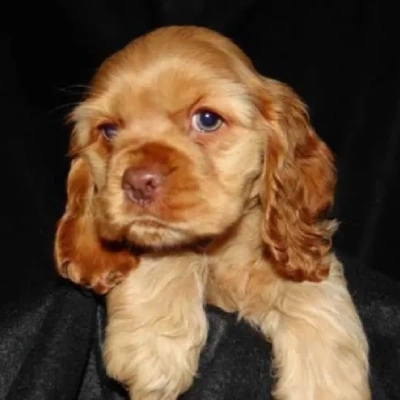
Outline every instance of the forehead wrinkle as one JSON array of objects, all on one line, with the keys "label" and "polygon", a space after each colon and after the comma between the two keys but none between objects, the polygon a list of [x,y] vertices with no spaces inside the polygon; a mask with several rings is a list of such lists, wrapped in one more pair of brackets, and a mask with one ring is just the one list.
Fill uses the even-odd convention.
[{"label": "forehead wrinkle", "polygon": [[202,28],[190,31],[176,27],[171,27],[170,29],[158,30],[134,40],[103,62],[92,82],[96,89],[104,88],[110,84],[114,85],[125,72],[134,73],[140,77],[141,82],[158,75],[159,68],[169,70],[171,74],[175,70],[174,66],[181,67],[186,71],[193,69],[197,66],[203,71],[211,69],[217,70],[219,74],[224,71],[243,78],[245,70],[252,69],[252,63],[240,49],[226,38]]},{"label": "forehead wrinkle", "polygon": [[152,43],[152,40],[144,40],[129,49],[129,45],[122,53],[119,58],[105,69],[104,73],[101,67],[99,71],[99,76],[95,81],[108,81],[108,85],[117,86],[121,83],[127,85],[134,81],[136,86],[155,84],[165,73],[170,80],[176,75],[181,79],[183,74],[190,80],[200,75],[212,77],[225,77],[238,78],[239,74],[236,70],[240,69],[236,58],[230,56],[215,45],[207,41],[193,39],[189,41],[173,41]]},{"label": "forehead wrinkle", "polygon": [[162,40],[155,40],[151,35],[131,47],[128,45],[119,64],[114,64],[124,69],[137,71],[138,73],[147,72],[154,74],[158,68],[165,66],[169,69],[174,69],[174,66],[182,66],[185,70],[189,70],[197,64],[201,69],[210,68],[216,68],[219,70],[234,71],[238,66],[238,55],[231,49],[232,54],[228,51],[215,43],[200,37],[196,38],[184,38],[170,37],[168,41]]},{"label": "forehead wrinkle", "polygon": [[162,122],[167,119],[176,121],[176,116],[189,117],[189,112],[202,108],[209,108],[236,123],[246,127],[251,127],[257,109],[250,93],[245,85],[226,79],[217,78],[204,83],[198,79],[183,91],[171,90],[164,91],[157,87],[149,87],[139,90],[126,86],[121,90],[114,88],[113,93],[106,93],[94,100],[83,104],[79,113],[79,117],[87,118],[93,121],[103,119],[120,120],[127,124],[134,120],[141,121],[145,120]]},{"label": "forehead wrinkle", "polygon": [[121,80],[119,85],[114,85],[106,92],[87,103],[85,108],[93,113],[118,113],[122,115],[129,115],[135,110],[139,113],[143,110],[150,109],[162,111],[168,113],[175,113],[183,110],[193,105],[202,99],[219,99],[223,102],[229,102],[237,100],[242,100],[248,102],[250,94],[246,86],[229,78],[209,75],[195,76],[188,75],[183,72],[174,76],[168,76],[166,75],[153,78],[155,82],[148,83],[140,82],[136,85],[136,80],[131,80],[128,78]]},{"label": "forehead wrinkle", "polygon": [[[108,84],[103,87],[102,93],[93,93],[95,99],[87,109],[93,113],[116,116],[123,119],[132,117],[143,110],[150,109],[171,114],[181,112],[195,103],[201,98],[210,100],[214,103],[221,102],[221,107],[238,109],[242,106],[245,114],[252,114],[252,103],[249,89],[242,81],[239,75],[230,64],[228,56],[206,42],[207,54],[201,53],[200,48],[191,46],[190,50],[173,52],[167,55],[160,52],[152,59],[155,51],[148,51],[143,60],[130,63],[130,57],[125,57],[123,63],[115,63],[113,67],[108,70],[107,78]],[[184,54],[187,58],[183,59]]]}]

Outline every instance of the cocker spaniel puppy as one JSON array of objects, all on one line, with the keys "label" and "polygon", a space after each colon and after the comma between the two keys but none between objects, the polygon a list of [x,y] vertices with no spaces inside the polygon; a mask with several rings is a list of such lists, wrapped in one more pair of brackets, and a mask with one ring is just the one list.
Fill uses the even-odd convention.
[{"label": "cocker spaniel puppy", "polygon": [[342,266],[332,251],[331,240],[337,224],[326,216],[332,204],[335,181],[335,171],[331,152],[311,128],[304,104],[288,86],[258,74],[247,57],[228,39],[207,29],[196,27],[169,27],[159,29],[135,40],[103,63],[92,82],[90,94],[70,115],[74,126],[71,144],[72,164],[68,180],[68,205],[56,231],[55,254],[59,274],[79,284],[89,286],[99,293],[106,293],[108,316],[104,354],[108,374],[125,385],[134,400],[172,400],[189,388],[196,373],[200,353],[207,337],[207,322],[203,307],[207,302],[238,315],[259,330],[272,342],[276,380],[272,395],[280,400],[366,400],[371,398],[368,379],[368,347],[364,331],[346,284]]}]

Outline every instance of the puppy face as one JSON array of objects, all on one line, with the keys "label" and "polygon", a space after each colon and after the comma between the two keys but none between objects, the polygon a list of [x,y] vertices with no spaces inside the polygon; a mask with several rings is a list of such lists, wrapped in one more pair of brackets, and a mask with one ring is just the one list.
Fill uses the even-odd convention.
[{"label": "puppy face", "polygon": [[282,275],[297,280],[320,280],[327,276],[334,223],[323,218],[332,203],[335,179],[332,155],[325,144],[318,138],[310,125],[305,107],[296,94],[285,84],[259,76],[244,54],[228,39],[214,32],[199,27],[170,27],[157,30],[136,40],[104,62],[93,80],[88,98],[74,110],[72,117],[75,127],[71,143],[71,154],[87,159],[96,188],[92,205],[101,236],[110,240],[126,239],[136,245],[157,248],[177,246],[220,235],[241,219],[248,207],[257,203],[263,212],[260,231],[267,255]]},{"label": "puppy face", "polygon": [[165,32],[156,32],[131,44],[105,62],[94,79],[90,97],[73,112],[76,126],[72,149],[79,148],[91,165],[98,192],[98,217],[105,235],[114,238],[122,236],[139,245],[170,246],[220,234],[240,217],[251,196],[255,196],[254,187],[260,175],[265,137],[257,124],[259,111],[254,104],[249,86],[244,82],[243,73],[246,69],[246,62],[229,56],[200,31],[190,36],[176,28]]}]

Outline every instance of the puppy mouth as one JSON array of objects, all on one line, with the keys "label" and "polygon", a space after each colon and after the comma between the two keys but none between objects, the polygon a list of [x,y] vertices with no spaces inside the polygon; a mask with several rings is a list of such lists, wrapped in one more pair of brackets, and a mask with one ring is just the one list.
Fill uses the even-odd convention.
[{"label": "puppy mouth", "polygon": [[157,221],[153,219],[141,219],[139,220],[134,221],[130,224],[132,228],[133,227],[136,227],[144,229],[148,228],[149,229],[173,229],[173,228],[166,224],[160,221]]},{"label": "puppy mouth", "polygon": [[130,224],[125,238],[128,243],[135,248],[141,249],[147,252],[173,250],[185,248],[190,249],[194,249],[202,248],[212,240],[208,237],[195,235],[191,232],[155,219],[146,217],[148,218],[142,218],[132,221]]},{"label": "puppy mouth", "polygon": [[150,236],[156,238],[169,234],[177,235],[182,236],[186,236],[186,232],[183,230],[173,226],[170,224],[155,218],[147,217],[142,217],[142,218],[131,221],[129,225],[129,232],[140,242]]}]

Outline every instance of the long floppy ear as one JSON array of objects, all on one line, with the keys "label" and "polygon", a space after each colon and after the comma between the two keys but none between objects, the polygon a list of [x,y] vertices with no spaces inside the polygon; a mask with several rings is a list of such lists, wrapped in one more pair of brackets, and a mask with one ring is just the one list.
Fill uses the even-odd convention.
[{"label": "long floppy ear", "polygon": [[[76,125],[71,141],[70,154],[74,156],[68,176],[67,183],[67,203],[64,214],[58,222],[54,246],[54,254],[57,270],[59,274],[77,284],[89,287],[99,294],[104,294],[121,281],[132,268],[136,267],[138,261],[122,243],[110,243],[103,240],[99,235],[95,219],[95,174],[100,178],[104,171],[102,173],[100,147],[95,143],[90,143],[89,134],[79,130],[83,126]],[[93,155],[89,158],[95,162],[89,163],[88,153]]]},{"label": "long floppy ear", "polygon": [[69,266],[80,252],[85,251],[85,243],[88,239],[88,236],[93,236],[94,233],[88,235],[94,228],[91,219],[89,206],[93,191],[93,183],[89,168],[85,160],[81,156],[72,160],[67,180],[67,202],[64,213],[58,222],[57,227],[54,246],[54,252],[57,270],[62,277],[77,280],[70,276]]},{"label": "long floppy ear", "polygon": [[279,274],[283,277],[297,281],[320,281],[327,277],[329,270],[329,255],[331,251],[331,240],[336,228],[336,221],[327,219],[326,215],[332,206],[336,176],[332,154],[326,145],[315,133],[311,126],[305,106],[292,89],[281,83],[264,77],[260,97],[260,109],[269,126],[269,134],[267,138],[261,192],[261,201],[265,214],[262,230],[263,239],[266,244],[267,252]]},{"label": "long floppy ear", "polygon": [[68,154],[71,159],[70,168],[68,173],[66,185],[67,193],[66,204],[63,216],[58,220],[54,248],[56,266],[60,275],[66,277],[65,263],[70,259],[64,255],[74,252],[81,234],[82,228],[88,228],[89,222],[90,205],[94,190],[94,184],[92,175],[88,164],[81,154],[89,143],[89,138],[88,133],[75,119],[75,110],[67,117],[67,122],[73,125],[69,146],[69,150]]},{"label": "long floppy ear", "polygon": [[[67,203],[65,209],[64,214],[58,222],[56,236],[55,251],[57,249],[61,234],[71,241],[75,240],[72,234],[63,231],[67,229],[63,226],[69,221],[69,225],[82,225],[79,221],[86,218],[88,220],[95,187],[93,176],[89,164],[84,157],[84,153],[90,144],[90,131],[83,121],[82,123],[76,118],[77,112],[83,106],[79,105],[67,118],[67,122],[73,125],[69,146],[69,150],[68,154],[71,159],[70,168],[68,173],[66,185],[67,193]],[[56,260],[58,259],[56,251]]]}]

